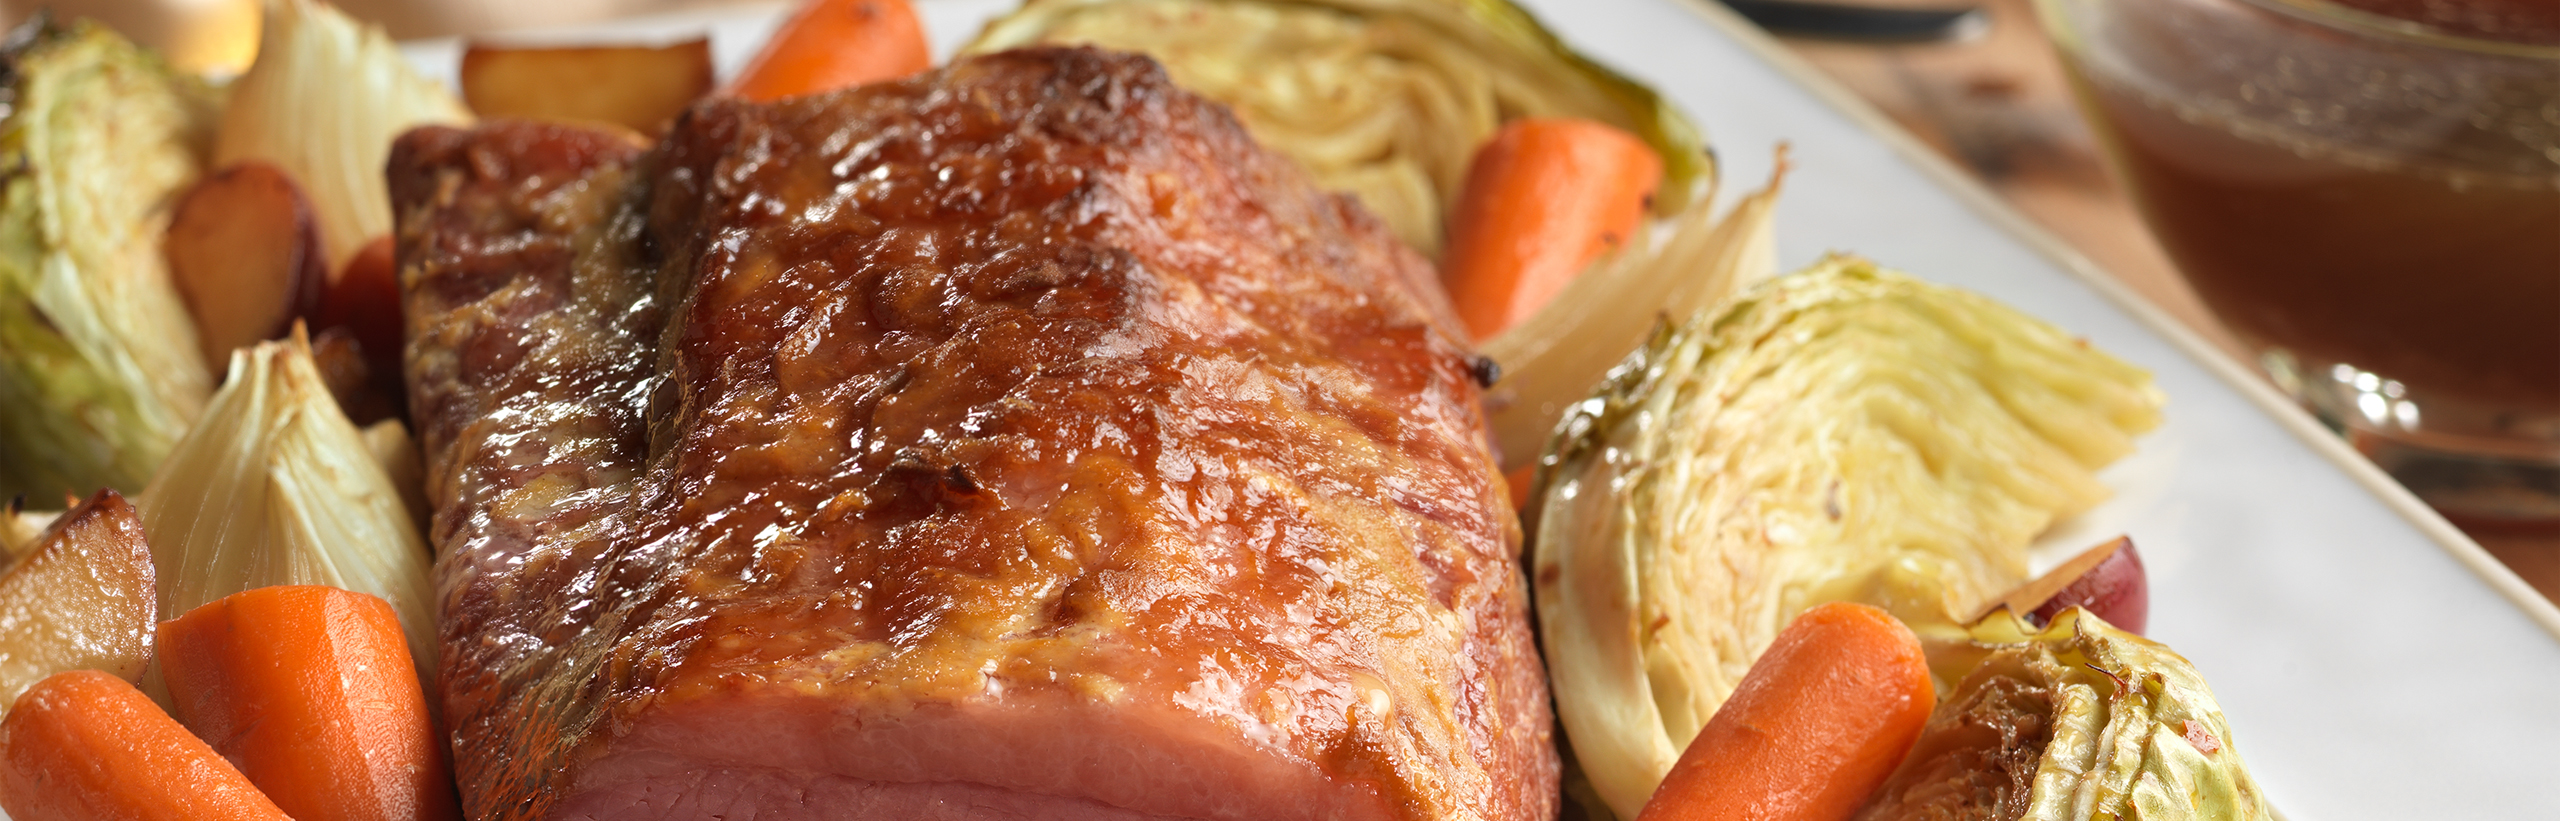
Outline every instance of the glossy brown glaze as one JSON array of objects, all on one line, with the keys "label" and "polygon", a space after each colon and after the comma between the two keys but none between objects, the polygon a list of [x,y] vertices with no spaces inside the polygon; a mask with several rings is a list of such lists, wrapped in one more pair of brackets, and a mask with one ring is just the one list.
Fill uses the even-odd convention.
[{"label": "glossy brown glaze", "polygon": [[[411,379],[437,468],[450,705],[465,796],[477,817],[839,817],[1548,818],[1555,812],[1556,758],[1515,555],[1518,536],[1486,450],[1471,363],[1421,261],[1367,215],[1253,144],[1225,111],[1174,89],[1152,62],[1086,50],[1049,50],[989,56],[903,82],[764,106],[712,100],[681,120],[628,186],[611,151],[584,165],[586,223],[494,219],[544,195],[476,204],[450,184],[396,186],[412,300]],[[555,239],[608,283],[541,310],[430,311],[477,260],[411,248],[538,248]],[[393,170],[414,180],[468,178],[489,166],[542,161],[408,150],[436,140],[496,146],[510,126],[412,137]],[[572,327],[596,345],[473,376],[468,350],[510,321],[559,339]],[[647,213],[635,234],[614,230],[615,202]],[[553,507],[519,504],[554,481]]]},{"label": "glossy brown glaze", "polygon": [[[471,132],[434,128],[411,132],[396,143],[387,167],[399,218],[396,241],[408,333],[405,366],[433,510],[445,721],[456,740],[457,765],[474,763],[490,741],[529,726],[558,734],[557,718],[534,723],[524,711],[557,711],[575,702],[561,690],[577,686],[552,673],[584,613],[556,589],[606,560],[616,519],[627,511],[646,447],[643,408],[653,377],[647,366],[663,321],[652,294],[656,275],[635,260],[642,191],[629,180],[643,147],[614,135],[541,124],[502,123]],[[501,789],[534,789],[539,780],[519,774]],[[536,755],[510,754],[509,761],[548,760],[554,752]]]}]

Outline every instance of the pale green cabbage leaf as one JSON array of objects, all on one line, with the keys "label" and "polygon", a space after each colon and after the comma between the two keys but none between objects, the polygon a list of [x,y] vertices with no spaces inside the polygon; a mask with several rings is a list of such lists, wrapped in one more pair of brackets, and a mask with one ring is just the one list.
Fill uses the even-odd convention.
[{"label": "pale green cabbage leaf", "polygon": [[1474,152],[1502,122],[1523,117],[1579,117],[1613,124],[1643,138],[1663,157],[1665,174],[1656,202],[1658,214],[1676,214],[1715,170],[1697,129],[1655,92],[1576,53],[1509,0],[1033,0],[989,25],[963,52],[976,53],[1045,43],[1090,45],[1149,54],[1163,64],[1177,84],[1229,105],[1258,141],[1301,162],[1326,189],[1352,193],[1408,244],[1436,258],[1443,242],[1443,215],[1458,194]]},{"label": "pale green cabbage leaf", "polygon": [[[1933,649],[1932,664],[1956,681],[1905,760],[1856,817],[1862,821],[2011,817],[2026,821],[2260,821],[2274,816],[2235,745],[2232,730],[2202,676],[2189,661],[2162,644],[2128,633],[2079,608],[2069,608],[2039,631],[2002,608],[1971,628],[1961,643]],[[1986,807],[1985,795],[2006,799]]]},{"label": "pale green cabbage leaf", "polygon": [[84,21],[61,27],[31,23],[6,59],[6,116],[0,119],[0,499],[24,494],[42,506],[67,494],[84,496],[102,487],[138,491],[206,402],[212,380],[197,350],[195,327],[168,274],[160,242],[176,198],[202,175],[211,142],[217,100],[210,89],[101,26]]},{"label": "pale green cabbage leaf", "polygon": [[2133,450],[2133,436],[2158,424],[2161,399],[2146,373],[2039,321],[1975,295],[1878,269],[1863,260],[1835,257],[1804,271],[1760,282],[1723,305],[1669,326],[1612,372],[1597,394],[1567,411],[1542,459],[1534,530],[1533,587],[1559,713],[1573,752],[1601,798],[1617,813],[1632,818],[1677,757],[1785,624],[1813,605],[1845,599],[1882,606],[1910,624],[1956,624],[2027,577],[2027,546],[2039,532],[2107,496],[2095,470]]}]

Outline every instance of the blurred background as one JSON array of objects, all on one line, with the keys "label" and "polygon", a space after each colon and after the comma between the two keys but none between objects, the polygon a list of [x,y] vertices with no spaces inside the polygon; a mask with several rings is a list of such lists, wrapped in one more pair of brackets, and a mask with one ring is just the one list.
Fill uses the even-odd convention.
[{"label": "blurred background", "polygon": [[[1860,5],[1935,12],[1973,11],[1928,35],[1859,33],[1857,21],[1832,34],[1794,30],[1807,16],[1782,0],[1731,0],[1754,18],[1773,25],[1789,52],[1873,106],[2127,285],[2244,363],[2254,358],[2206,311],[2153,239],[2107,167],[2090,129],[2075,107],[2063,70],[2029,0],[1856,0]],[[254,54],[258,0],[3,0],[0,13],[11,26],[46,4],[62,14],[94,17],[167,52],[183,65],[218,72],[245,66]],[[774,6],[778,3],[714,0],[334,0],[343,10],[380,22],[396,39],[451,36],[555,26],[716,6]],[[2560,523],[2517,524],[2454,520],[2550,599],[2560,600]],[[1816,29],[1835,23],[1816,13],[1809,24]]]}]

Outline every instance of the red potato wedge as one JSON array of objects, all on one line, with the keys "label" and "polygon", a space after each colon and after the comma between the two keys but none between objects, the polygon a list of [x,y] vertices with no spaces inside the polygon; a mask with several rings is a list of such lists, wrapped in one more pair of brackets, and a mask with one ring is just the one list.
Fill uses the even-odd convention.
[{"label": "red potato wedge", "polygon": [[399,415],[398,352],[396,348],[385,355],[390,369],[387,373],[383,364],[375,362],[372,348],[360,342],[354,330],[344,326],[332,327],[310,336],[314,364],[342,412],[356,425],[363,426]]},{"label": "red potato wedge", "polygon": [[296,182],[280,167],[261,161],[243,161],[204,178],[179,200],[163,244],[173,281],[197,325],[200,346],[215,375],[225,373],[231,350],[282,335],[293,319],[309,312],[317,303],[329,273],[319,228],[311,206]]},{"label": "red potato wedge", "polygon": [[[331,385],[348,417],[361,426],[396,413],[406,400],[402,380],[402,349],[404,342],[404,321],[398,277],[390,236],[377,237],[360,248],[322,296],[312,324],[316,343],[340,333],[351,339],[361,356],[363,393],[371,396],[342,392],[334,380]],[[345,351],[331,351],[330,356],[343,358]]]},{"label": "red potato wedge", "polygon": [[365,360],[363,347],[356,339],[351,329],[339,326],[308,334],[313,362],[323,381],[343,410],[361,401],[370,376],[370,366]]},{"label": "red potato wedge", "polygon": [[157,603],[154,565],[137,511],[114,490],[103,490],[56,519],[34,542],[31,551],[0,577],[0,705],[14,700],[29,687],[55,673],[77,669],[99,669],[131,682],[140,678],[150,658]]},{"label": "red potato wedge", "polygon": [[644,133],[654,133],[714,86],[712,56],[706,37],[664,46],[505,47],[474,43],[468,48],[461,61],[460,80],[466,104],[482,117],[613,123]]},{"label": "red potato wedge", "polygon": [[2041,627],[2067,607],[2080,606],[2110,624],[2138,635],[2147,627],[2147,574],[2130,538],[2120,537],[2088,550],[1993,602],[1980,616],[2004,607],[2025,616],[2033,624]]}]

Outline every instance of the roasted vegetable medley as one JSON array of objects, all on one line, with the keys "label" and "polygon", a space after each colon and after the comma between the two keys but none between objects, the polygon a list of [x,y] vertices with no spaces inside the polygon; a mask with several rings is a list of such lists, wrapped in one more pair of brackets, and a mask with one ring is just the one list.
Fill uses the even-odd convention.
[{"label": "roasted vegetable medley", "polygon": [[[2160,423],[2164,399],[2145,371],[1996,302],[1844,255],[1780,275],[1771,227],[1782,183],[1788,162],[1759,191],[1725,192],[1699,128],[1657,92],[1578,53],[1508,0],[1031,0],[989,23],[962,54],[1069,43],[1142,53],[1232,136],[1239,121],[1289,183],[1410,270],[1415,324],[1486,393],[1464,400],[1468,479],[1520,555],[1488,554],[1534,600],[1539,660],[1561,731],[1542,771],[1552,781],[1561,749],[1566,817],[1909,819],[2261,819],[2273,816],[2200,672],[2142,630],[2148,583],[2129,539],[2030,578],[2029,543],[2109,496],[2099,473]],[[932,70],[921,20],[903,0],[806,0],[739,77],[714,77],[711,43],[471,44],[453,90],[423,78],[380,31],[315,0],[267,0],[257,60],[235,77],[191,74],[98,24],[35,19],[0,46],[0,500],[0,806],[21,821],[114,813],[144,818],[459,818],[446,695],[456,656],[498,652],[453,634],[458,569],[439,577],[436,538],[495,521],[429,484],[408,424],[419,365],[491,372],[547,350],[460,346],[450,329],[522,319],[456,311],[443,337],[406,325],[424,305],[545,305],[569,298],[508,278],[506,300],[435,292],[408,222],[395,226],[384,170],[394,140],[414,127],[502,116],[550,123],[496,134],[568,135],[525,156],[609,147],[639,175],[661,173],[652,141],[700,111],[806,111],[839,90]],[[559,179],[507,179],[540,196],[504,229],[638,243],[646,210]],[[660,281],[614,309],[637,317],[692,298]],[[547,485],[509,499],[586,505],[597,488]],[[540,643],[583,636],[594,614],[561,612]],[[531,439],[456,458],[539,460]],[[956,467],[933,480],[948,495],[982,491]],[[609,611],[622,566],[586,579]],[[1154,217],[1180,224],[1182,192],[1163,191]],[[1383,688],[1359,705],[1386,718],[1399,712]]]}]

